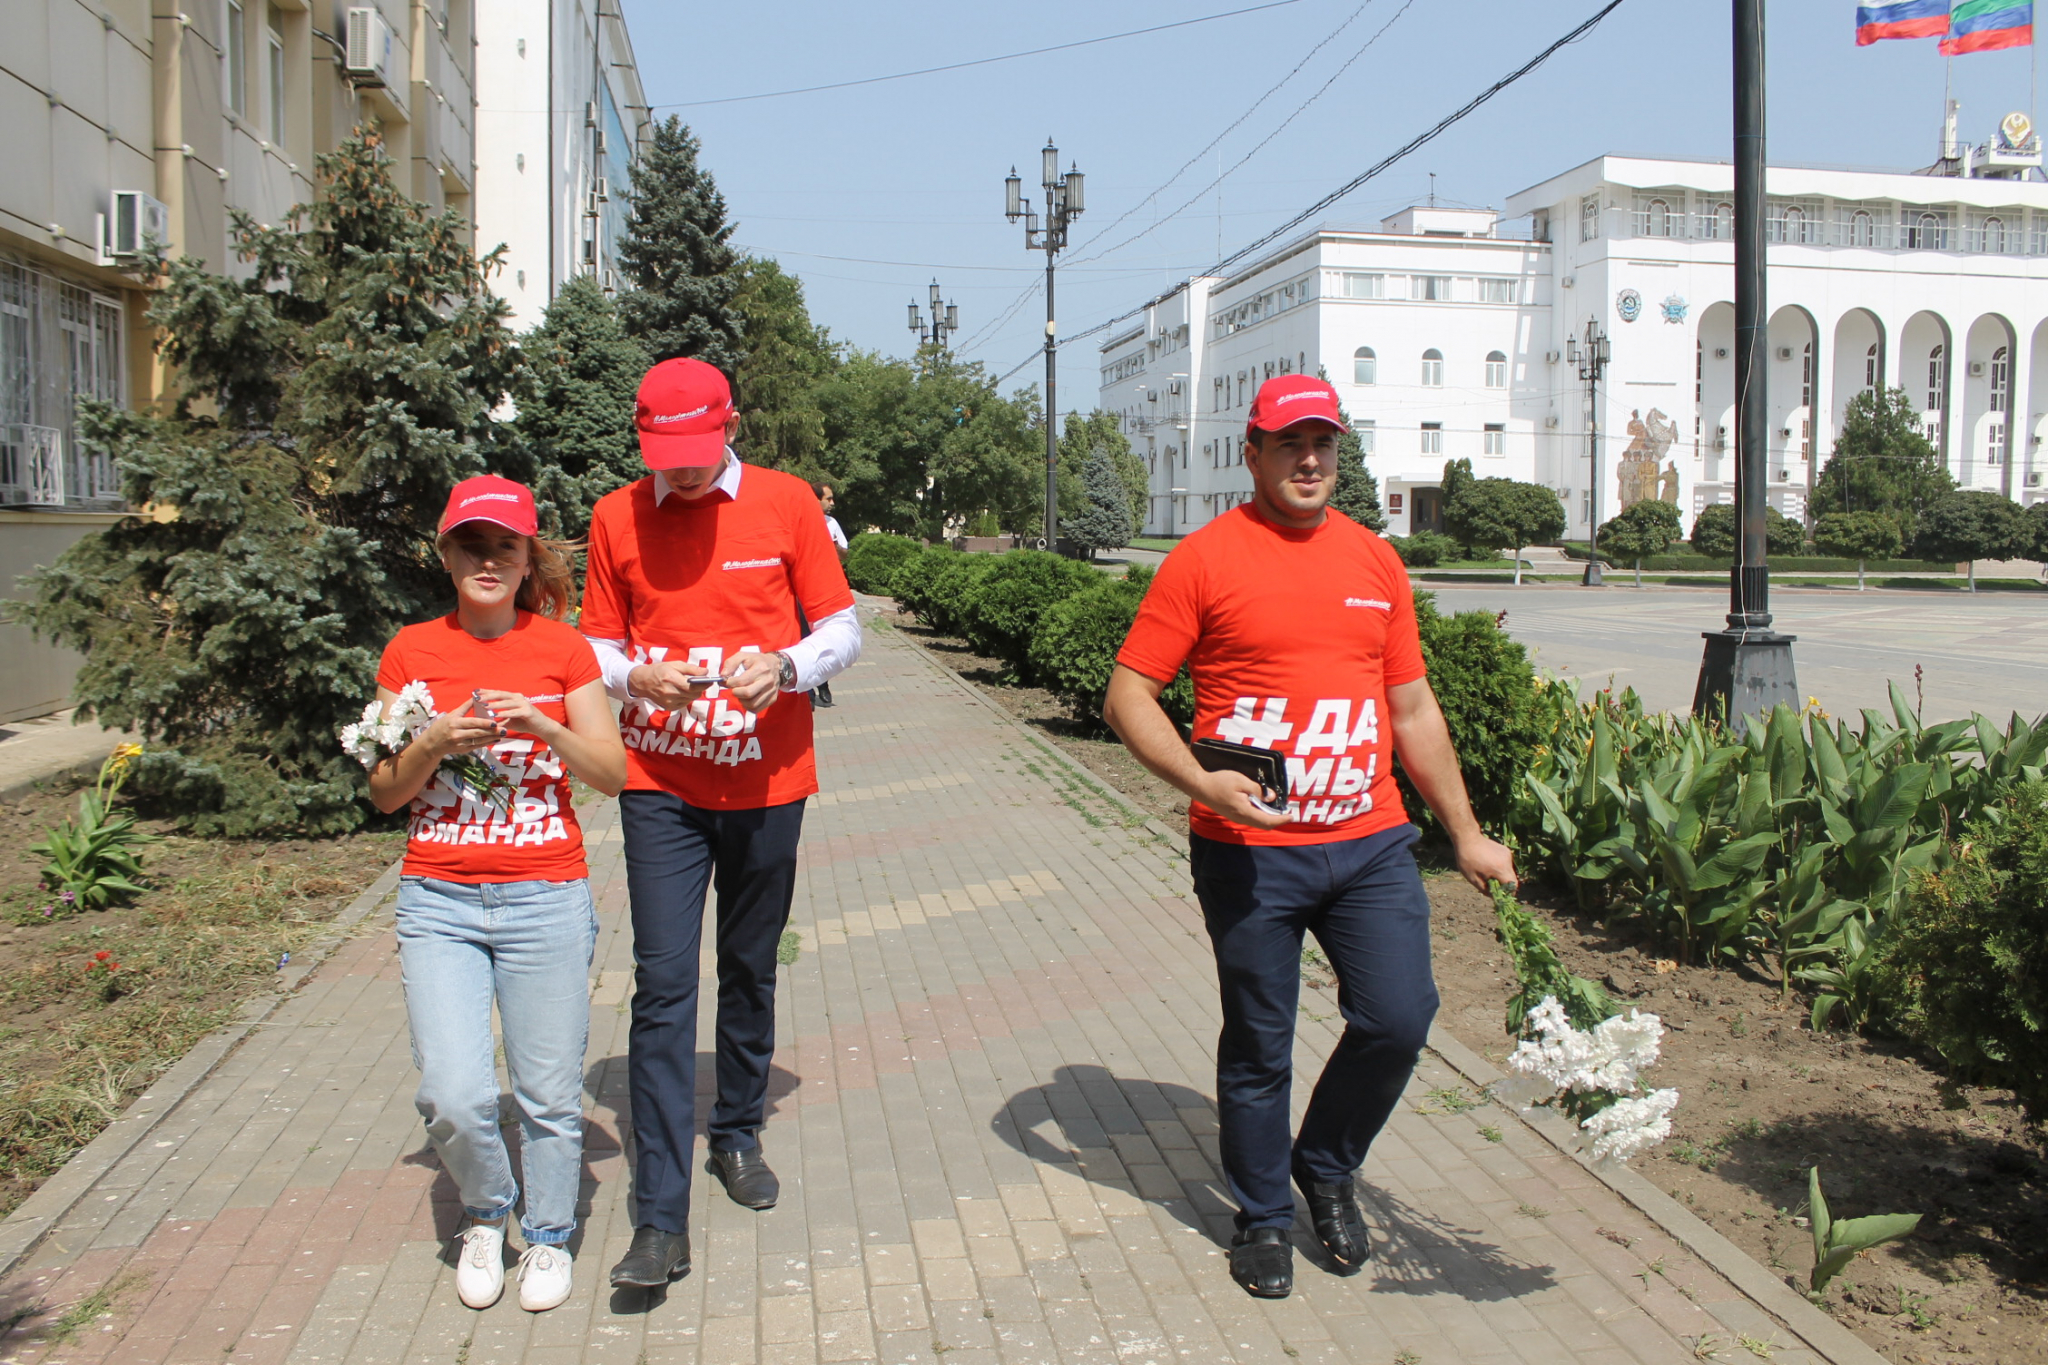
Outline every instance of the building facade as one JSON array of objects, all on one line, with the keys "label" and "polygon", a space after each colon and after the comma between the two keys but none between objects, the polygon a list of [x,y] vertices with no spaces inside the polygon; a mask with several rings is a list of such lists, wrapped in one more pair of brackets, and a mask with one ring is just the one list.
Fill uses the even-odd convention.
[{"label": "building facade", "polygon": [[504,264],[492,275],[492,287],[512,308],[514,328],[534,326],[562,283],[581,274],[594,274],[609,292],[617,288],[617,249],[627,230],[629,171],[651,121],[619,0],[499,0],[491,6],[492,22],[476,48],[479,87],[477,197],[478,247],[484,252],[503,246]]},{"label": "building facade", "polygon": [[[75,406],[82,395],[136,406],[154,397],[160,383],[144,318],[148,296],[135,266],[145,236],[224,273],[240,268],[229,245],[233,211],[272,224],[315,196],[314,160],[360,125],[377,125],[410,194],[469,217],[474,183],[473,0],[314,0],[0,0],[0,299],[0,594],[13,595],[18,576],[52,560],[87,530],[114,520],[122,509],[112,463],[76,440]],[[46,713],[64,706],[76,658],[35,641],[23,627],[0,623],[0,722]]]},{"label": "building facade", "polygon": [[[1476,475],[1513,477],[1556,489],[1578,539],[1600,521],[1644,496],[1675,502],[1688,522],[1701,507],[1733,500],[1733,168],[1723,164],[1603,156],[1510,197],[1504,213],[1416,206],[1368,231],[1317,229],[1227,275],[1191,280],[1153,302],[1101,347],[1101,407],[1117,412],[1154,471],[1148,534],[1182,534],[1250,496],[1241,440],[1251,395],[1272,374],[1321,371],[1336,385],[1379,481],[1392,533],[1440,527],[1443,463],[1469,457]],[[1984,168],[2038,163],[2038,144],[2024,127],[1949,163],[1979,172],[1960,176],[1772,167],[1768,176],[1770,503],[1799,518],[1851,398],[1880,384],[1908,391],[1959,483],[2031,502],[2048,495],[2039,444],[2048,424],[2048,183],[1984,176]],[[1574,362],[1589,326],[1608,337],[1612,359],[1592,385]]]}]

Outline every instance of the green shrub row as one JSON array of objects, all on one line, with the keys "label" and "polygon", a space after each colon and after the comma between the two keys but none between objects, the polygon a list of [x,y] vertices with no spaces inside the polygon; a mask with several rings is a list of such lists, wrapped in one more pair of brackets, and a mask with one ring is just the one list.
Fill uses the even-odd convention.
[{"label": "green shrub row", "polygon": [[[967,640],[979,652],[1001,661],[1015,680],[1043,687],[1059,696],[1079,718],[1100,723],[1102,703],[1118,652],[1154,575],[1148,567],[1133,567],[1122,580],[1042,551],[1013,551],[1003,555],[965,554],[943,547],[862,550],[861,537],[852,548],[853,561],[895,564],[885,589],[898,603],[934,629]],[[1516,776],[1527,767],[1550,715],[1523,647],[1506,634],[1498,617],[1481,611],[1441,616],[1428,592],[1415,597],[1423,652],[1481,823],[1498,829],[1515,797]],[[1183,729],[1193,724],[1193,685],[1185,670],[1161,695],[1162,706]],[[1433,827],[1427,807],[1401,777],[1409,812],[1427,831]]]}]

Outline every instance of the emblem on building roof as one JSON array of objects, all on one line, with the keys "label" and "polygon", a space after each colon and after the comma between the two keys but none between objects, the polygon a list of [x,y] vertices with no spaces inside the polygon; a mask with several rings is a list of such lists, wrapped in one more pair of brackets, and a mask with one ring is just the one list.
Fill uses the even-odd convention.
[{"label": "emblem on building roof", "polygon": [[1681,296],[1675,293],[1666,297],[1661,306],[1662,315],[1666,324],[1682,324],[1687,317],[1688,309],[1687,301]]},{"label": "emblem on building roof", "polygon": [[2030,118],[2026,114],[2016,111],[2006,115],[1999,125],[1998,130],[2004,147],[2009,150],[2027,150],[2033,129]]},{"label": "emblem on building roof", "polygon": [[1632,324],[1642,313],[1642,300],[1640,294],[1634,288],[1620,290],[1616,297],[1616,308],[1621,321]]}]

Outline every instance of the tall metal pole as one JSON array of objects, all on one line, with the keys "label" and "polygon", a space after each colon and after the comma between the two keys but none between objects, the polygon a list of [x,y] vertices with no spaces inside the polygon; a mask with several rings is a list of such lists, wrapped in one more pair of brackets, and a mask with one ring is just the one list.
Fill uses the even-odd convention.
[{"label": "tall metal pole", "polygon": [[1694,705],[1695,712],[1733,719],[1785,703],[1796,709],[1800,703],[1791,650],[1793,638],[1773,631],[1768,602],[1766,503],[1769,405],[1765,225],[1765,0],[1733,0],[1735,191],[1735,380],[1737,415],[1736,503],[1739,526],[1736,562],[1732,568],[1726,631],[1708,633]]},{"label": "tall metal pole", "polygon": [[[1056,325],[1054,283],[1055,235],[1049,228],[1046,237],[1046,320],[1044,345],[1046,378],[1045,385],[1045,420],[1046,442],[1045,471],[1045,531],[1048,550],[1058,551],[1057,516],[1057,476]],[[1057,220],[1053,192],[1048,188],[1048,225]]]}]

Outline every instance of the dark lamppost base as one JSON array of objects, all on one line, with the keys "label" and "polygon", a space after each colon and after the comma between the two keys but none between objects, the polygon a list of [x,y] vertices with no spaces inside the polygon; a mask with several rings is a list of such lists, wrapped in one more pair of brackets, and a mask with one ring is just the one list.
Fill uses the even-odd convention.
[{"label": "dark lamppost base", "polygon": [[1601,562],[1596,558],[1588,561],[1582,577],[1582,586],[1604,586]]},{"label": "dark lamppost base", "polygon": [[1705,644],[1693,709],[1695,715],[1732,721],[1748,715],[1769,712],[1780,702],[1797,711],[1801,704],[1791,646],[1796,637],[1767,629],[1733,629],[1702,633]]}]

